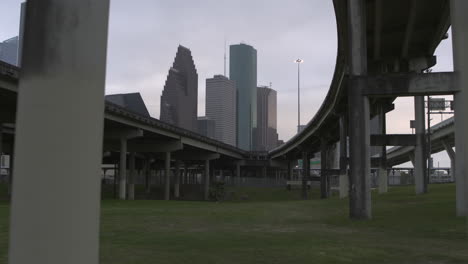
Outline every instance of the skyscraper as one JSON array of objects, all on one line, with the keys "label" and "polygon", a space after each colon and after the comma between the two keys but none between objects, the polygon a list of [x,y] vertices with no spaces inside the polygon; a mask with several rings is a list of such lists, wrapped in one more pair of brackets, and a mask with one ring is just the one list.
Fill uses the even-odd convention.
[{"label": "skyscraper", "polygon": [[0,43],[0,60],[10,64],[13,65],[17,66],[18,64],[18,36],[11,38],[4,41]]},{"label": "skyscraper", "polygon": [[255,150],[263,151],[267,151],[275,148],[278,144],[277,121],[277,92],[267,86],[257,87],[257,127],[254,134],[255,136]]},{"label": "skyscraper", "polygon": [[252,134],[257,125],[257,77],[257,51],[251,46],[244,44],[230,45],[230,79],[236,82],[237,92],[237,146],[242,149],[247,150],[253,150],[253,139]]},{"label": "skyscraper", "polygon": [[179,46],[173,65],[170,69],[168,75],[161,97],[160,108],[160,120],[177,126],[186,129],[196,132],[198,131],[197,118],[198,81],[198,75],[190,50],[182,46]]},{"label": "skyscraper", "polygon": [[215,139],[231,145],[236,146],[236,137],[237,133],[236,128],[237,117],[236,113],[237,105],[237,91],[235,82],[222,75],[216,75],[212,78],[206,79],[206,105],[205,112],[207,117],[215,121]]},{"label": "skyscraper", "polygon": [[198,117],[198,133],[206,137],[213,138],[214,140],[215,136],[215,121],[205,116],[201,117]]}]

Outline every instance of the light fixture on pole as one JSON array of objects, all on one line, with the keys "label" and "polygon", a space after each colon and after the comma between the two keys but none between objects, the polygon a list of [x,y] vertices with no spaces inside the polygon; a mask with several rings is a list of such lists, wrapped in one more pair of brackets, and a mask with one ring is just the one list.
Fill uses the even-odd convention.
[{"label": "light fixture on pole", "polygon": [[298,59],[293,62],[297,63],[298,67],[298,120],[297,133],[301,132],[300,131],[300,64],[304,62],[304,60],[300,59]]}]

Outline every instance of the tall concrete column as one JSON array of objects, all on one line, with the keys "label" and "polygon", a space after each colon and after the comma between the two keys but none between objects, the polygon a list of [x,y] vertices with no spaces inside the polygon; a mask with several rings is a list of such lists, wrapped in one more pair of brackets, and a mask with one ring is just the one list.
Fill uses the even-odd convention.
[{"label": "tall concrete column", "polygon": [[236,165],[236,176],[237,184],[240,185],[241,181],[241,167],[240,162],[237,162]]},{"label": "tall concrete column", "polygon": [[14,177],[10,219],[9,264],[27,263],[74,264],[82,263],[97,264],[99,260],[100,172],[102,153],[104,110],[104,95],[109,1],[45,0],[47,1],[29,1],[27,7],[27,15],[24,38],[22,65],[18,99],[15,144]]},{"label": "tall concrete column", "polygon": [[426,141],[425,136],[425,130],[424,97],[422,96],[414,96],[415,118],[415,124],[416,144],[414,152],[414,170],[415,190],[416,194],[422,194],[427,192],[427,179],[426,175],[427,173],[425,149],[425,145]]},{"label": "tall concrete column", "polygon": [[444,141],[442,142],[447,153],[449,157],[451,162],[451,166],[450,169],[452,178],[456,181],[454,172],[455,170],[455,164],[456,156],[455,152],[452,147],[448,142]]},{"label": "tall concrete column", "polygon": [[147,193],[149,194],[151,191],[151,172],[152,172],[150,164],[150,160],[147,156],[143,161],[143,171],[145,176],[146,192]]},{"label": "tall concrete column", "polygon": [[181,177],[180,168],[180,162],[178,159],[175,163],[175,168],[174,191],[174,196],[176,199],[179,198],[180,194],[180,175]]},{"label": "tall concrete column", "polygon": [[328,144],[326,140],[322,138],[321,143],[321,158],[320,162],[321,164],[321,171],[320,184],[321,196],[320,194],[321,199],[325,199],[329,197],[329,182],[328,178],[329,176],[327,172],[329,166],[328,165],[327,155],[328,149]]},{"label": "tall concrete column", "polygon": [[358,77],[365,77],[367,73],[366,18],[365,19],[366,9],[364,0],[348,0],[348,31],[350,67],[349,67],[351,78],[348,93],[349,130],[350,168],[350,217],[354,219],[371,219],[371,208],[370,175],[370,149],[369,112],[369,99],[362,95],[362,90],[366,88],[366,80]]},{"label": "tall concrete column", "polygon": [[209,200],[209,192],[210,174],[210,160],[205,160],[205,166],[204,177],[205,175],[204,182],[204,198],[205,200]]},{"label": "tall concrete column", "polygon": [[134,185],[136,173],[135,164],[135,158],[136,160],[135,154],[133,151],[129,156],[129,161],[128,188],[128,200],[134,200],[135,198],[135,183]]},{"label": "tall concrete column", "polygon": [[347,118],[345,114],[340,117],[340,139],[339,144],[340,158],[339,165],[340,169],[339,184],[339,197],[344,198],[348,196],[349,192],[349,186],[348,171],[347,166],[348,168],[347,141]]},{"label": "tall concrete column", "polygon": [[127,172],[127,140],[125,137],[121,137],[120,140],[120,153],[119,174],[119,199],[121,200],[125,200],[126,198]]},{"label": "tall concrete column", "polygon": [[170,172],[171,158],[171,153],[169,152],[165,152],[165,179],[164,184],[165,182],[164,196],[164,200],[170,200]]},{"label": "tall concrete column", "polygon": [[456,186],[456,205],[457,215],[462,216],[468,216],[468,181],[467,177],[468,151],[468,140],[465,135],[468,135],[468,122],[464,121],[468,113],[468,50],[465,48],[468,47],[468,33],[466,30],[468,27],[468,16],[465,14],[468,9],[468,1],[462,0],[451,0],[451,14],[453,53],[454,69],[456,76],[456,82],[461,91],[454,95],[455,107],[455,148],[457,152],[455,164]]},{"label": "tall concrete column", "polygon": [[[380,159],[378,172],[379,184],[379,193],[387,193],[388,191],[388,174],[387,167],[386,150],[386,146],[382,146],[380,150]],[[383,105],[380,105],[380,111],[378,120],[379,122],[378,127],[379,125],[379,133],[383,135],[387,134],[386,133],[386,114]]]},{"label": "tall concrete column", "polygon": [[302,161],[303,165],[302,166],[303,170],[302,181],[302,199],[308,199],[308,188],[307,183],[309,179],[310,171],[310,159],[309,152],[307,151],[303,151],[302,154]]}]

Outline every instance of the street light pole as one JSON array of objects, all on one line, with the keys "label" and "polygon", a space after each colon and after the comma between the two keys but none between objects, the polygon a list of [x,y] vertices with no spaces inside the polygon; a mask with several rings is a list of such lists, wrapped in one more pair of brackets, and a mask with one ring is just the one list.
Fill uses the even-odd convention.
[{"label": "street light pole", "polygon": [[297,133],[301,132],[300,131],[300,64],[304,62],[302,59],[298,59],[293,62],[297,63],[298,67],[298,118]]}]

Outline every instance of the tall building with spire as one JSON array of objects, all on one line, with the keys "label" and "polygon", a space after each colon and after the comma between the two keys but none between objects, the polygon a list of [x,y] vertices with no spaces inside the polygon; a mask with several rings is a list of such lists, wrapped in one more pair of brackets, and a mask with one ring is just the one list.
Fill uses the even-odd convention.
[{"label": "tall building with spire", "polygon": [[161,97],[160,106],[160,120],[188,130],[198,132],[197,115],[198,85],[198,75],[191,52],[188,48],[179,45],[173,65],[170,69],[168,75]]},{"label": "tall building with spire", "polygon": [[252,46],[244,44],[230,45],[230,79],[235,81],[237,89],[237,147],[246,150],[253,150],[253,132],[257,126],[257,51]]}]

